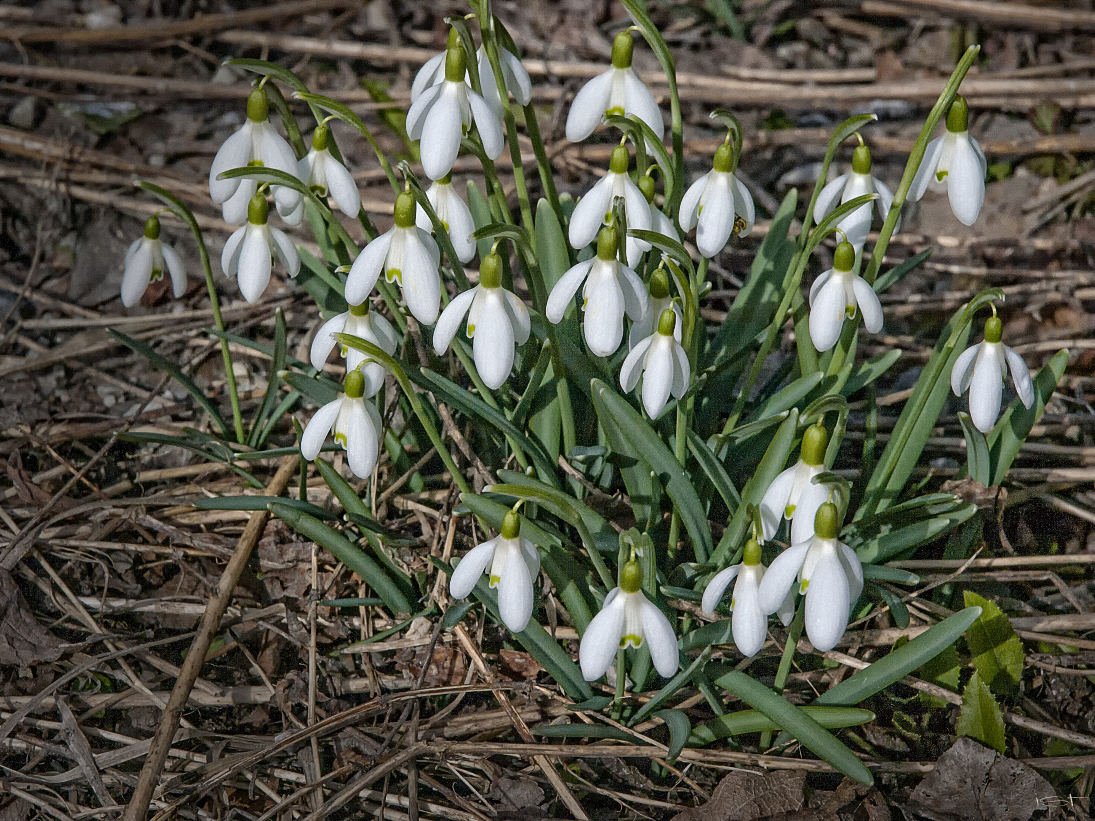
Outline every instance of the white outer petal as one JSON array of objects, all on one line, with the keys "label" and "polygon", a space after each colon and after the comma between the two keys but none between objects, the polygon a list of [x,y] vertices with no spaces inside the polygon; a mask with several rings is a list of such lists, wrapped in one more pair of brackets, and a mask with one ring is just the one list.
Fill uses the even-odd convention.
[{"label": "white outer petal", "polygon": [[[435,180],[442,178],[451,171],[458,155],[464,126],[459,95],[461,84],[446,81],[440,85],[442,90],[425,116],[421,129],[420,153],[423,170],[430,179]],[[422,99],[427,99],[425,94]]]},{"label": "white outer petal", "polygon": [[420,229],[413,227],[406,230],[410,233],[404,248],[402,275],[403,296],[408,308],[417,321],[425,325],[431,325],[436,321],[440,305],[440,285],[436,244],[428,234]]},{"label": "white outer petal", "polygon": [[499,48],[499,58],[507,89],[521,106],[531,103],[532,93],[532,87],[529,75],[518,57],[507,49]]},{"label": "white outer petal", "polygon": [[849,609],[856,603],[863,589],[863,579],[862,564],[857,554],[849,547],[841,542],[836,542],[842,567],[849,582]]},{"label": "white outer petal", "polygon": [[588,681],[595,681],[605,674],[614,661],[623,631],[625,611],[625,597],[618,588],[614,588],[606,598],[604,607],[591,621],[581,639],[579,650],[579,662],[583,676]]},{"label": "white outer petal", "polygon": [[553,324],[558,324],[562,319],[576,292],[588,275],[595,259],[590,259],[577,264],[567,271],[557,282],[550,293],[545,311],[546,318]]},{"label": "white outer petal", "polygon": [[857,305],[863,316],[864,325],[869,332],[876,333],[883,328],[883,315],[881,303],[875,291],[862,277],[856,275],[852,281],[852,286],[855,294]]},{"label": "white outer petal", "polygon": [[504,148],[504,136],[501,123],[498,116],[483,97],[471,90],[467,90],[467,94],[474,122],[480,136],[486,155],[492,160],[496,159],[501,155]]},{"label": "white outer petal", "polygon": [[410,139],[420,139],[426,118],[432,106],[444,89],[444,80],[430,86],[412,102],[407,114],[406,126]]},{"label": "white outer petal", "polygon": [[433,345],[435,353],[439,356],[443,355],[448,348],[459,329],[462,322],[476,296],[480,291],[480,286],[474,286],[452,299],[441,314],[434,329],[433,338]]},{"label": "white outer petal", "polygon": [[763,495],[759,506],[762,520],[763,536],[763,541],[770,541],[777,531],[784,517],[797,471],[797,461],[796,464],[782,471],[770,484]]},{"label": "white outer petal", "polygon": [[746,225],[738,234],[739,238],[747,237],[751,232],[755,222],[755,207],[751,193],[741,180],[731,174],[735,211],[737,215],[745,221]]},{"label": "white outer petal", "polygon": [[248,224],[246,234],[241,245],[237,273],[237,281],[243,296],[251,304],[259,300],[269,283],[272,269],[272,259],[268,236],[269,226],[260,227]]},{"label": "white outer petal", "polygon": [[696,242],[701,254],[708,258],[716,256],[725,246],[732,232],[735,220],[733,194],[729,174],[712,171],[698,216]]},{"label": "white outer petal", "polygon": [[782,605],[789,591],[793,586],[806,558],[811,542],[804,542],[785,549],[772,563],[765,573],[758,588],[758,603],[763,613],[770,614],[776,612]]},{"label": "white outer petal", "polygon": [[625,113],[633,115],[650,126],[660,140],[664,134],[664,121],[659,107],[654,97],[632,69],[623,69],[625,101],[624,105]]},{"label": "white outer petal", "polygon": [[761,650],[767,637],[767,615],[761,611],[758,599],[758,581],[763,578],[764,569],[757,565],[756,569],[746,567],[739,577],[735,587],[732,620],[732,633],[735,644],[741,653],[747,657],[753,657]]},{"label": "white outer petal", "polygon": [[326,439],[334,424],[342,405],[343,397],[339,398],[321,407],[315,412],[302,433],[300,445],[301,454],[307,461],[313,461],[319,454]]},{"label": "white outer petal", "polygon": [[321,371],[331,351],[336,346],[336,340],[334,334],[340,332],[344,329],[349,312],[345,312],[329,318],[317,332],[310,347],[309,360],[312,367]]},{"label": "white outer petal", "polygon": [[483,305],[473,340],[473,359],[480,376],[488,387],[494,390],[506,382],[512,369],[514,357],[514,333],[503,301],[504,295],[503,288],[482,289]]},{"label": "white outer petal", "polygon": [[838,202],[842,201],[842,195],[850,175],[845,174],[839,176],[824,186],[819,195],[814,207],[813,216],[814,224],[819,223],[831,212],[836,208]]},{"label": "white outer petal", "polygon": [[427,60],[418,71],[412,83],[410,98],[413,104],[426,90],[442,81],[444,77],[444,64],[447,54],[445,50]]},{"label": "white outer petal", "polygon": [[696,226],[698,220],[700,203],[707,185],[715,171],[710,171],[694,181],[686,191],[681,202],[679,219],[682,230],[688,232]]},{"label": "white outer petal", "polygon": [[218,150],[211,165],[209,176],[209,184],[210,196],[214,203],[221,204],[231,197],[236,191],[241,182],[239,178],[222,180],[217,179],[220,173],[230,169],[247,166],[252,154],[252,132],[254,125],[252,121],[248,120],[244,125],[227,139]]},{"label": "white outer petal", "polygon": [[743,565],[737,564],[722,570],[711,579],[704,591],[701,602],[701,611],[708,616],[713,616],[717,607],[730,583],[738,574]]},{"label": "white outer petal", "polygon": [[522,632],[528,625],[531,618],[534,602],[533,578],[519,547],[509,550],[509,556],[503,568],[498,587],[497,601],[501,620],[512,633]]},{"label": "white outer petal", "polygon": [[355,218],[360,210],[360,195],[355,181],[347,168],[332,157],[328,157],[325,166],[327,188],[329,197],[344,214]]},{"label": "white outer petal", "polygon": [[836,552],[827,553],[819,560],[812,573],[806,593],[805,624],[807,635],[817,651],[823,653],[834,648],[846,630],[850,607],[848,581]]},{"label": "white outer petal", "polygon": [[811,305],[809,319],[809,330],[811,339],[818,352],[825,352],[832,348],[839,339],[845,315],[846,297],[844,291],[843,278],[835,271],[815,293]]},{"label": "white outer petal", "polygon": [[531,328],[531,319],[527,308],[521,299],[509,291],[504,291],[505,307],[514,331],[514,338],[517,345],[524,345],[530,336]]},{"label": "white outer petal", "polygon": [[978,344],[966,349],[955,362],[951,374],[951,383],[952,391],[956,396],[960,396],[968,389],[973,373],[973,366],[975,358],[982,345]]},{"label": "white outer petal", "polygon": [[248,206],[250,201],[257,189],[257,182],[252,179],[240,178],[235,180],[238,184],[233,194],[222,203],[222,215],[225,221],[233,225],[246,224]]},{"label": "white outer petal", "polygon": [[[671,677],[677,672],[679,664],[678,640],[668,619],[656,605],[642,597],[639,603],[644,639],[648,646],[655,669],[665,678]],[[641,592],[634,595],[642,596]]]},{"label": "white outer petal", "polygon": [[964,133],[956,138],[947,185],[950,204],[954,214],[964,225],[971,225],[976,221],[984,201],[985,191],[985,173],[978,156],[971,145],[968,135]]},{"label": "white outer petal", "polygon": [[597,259],[594,264],[586,281],[583,293],[586,301],[583,322],[583,335],[591,352],[598,356],[609,356],[617,350],[622,340],[625,309],[625,298],[614,271],[616,263],[607,263]]},{"label": "white outer petal", "polygon": [[350,304],[362,304],[367,300],[385,266],[385,262],[392,242],[394,232],[390,230],[367,244],[352,264],[345,286],[345,299]]},{"label": "white outer petal", "polygon": [[1032,407],[1035,398],[1031,375],[1027,365],[1021,356],[1008,346],[1003,346],[1004,353],[1012,376],[1014,387],[1021,401],[1026,408]]},{"label": "white outer petal", "polygon": [[796,506],[791,521],[791,543],[796,544],[812,537],[814,533],[815,518],[819,507],[828,500],[829,490],[825,485],[818,484],[811,482],[802,489],[795,501]]},{"label": "white outer petal", "polygon": [[235,231],[228,239],[222,252],[221,259],[221,265],[222,271],[227,277],[235,278],[238,266],[239,254],[243,239],[247,231],[247,226],[242,226]]},{"label": "white outer petal", "polygon": [[184,265],[181,258],[175,250],[168,245],[163,244],[161,249],[173,286],[173,293],[176,298],[182,297],[186,291],[187,283],[187,276]]},{"label": "white outer petal", "polygon": [[501,537],[499,536],[477,546],[467,553],[452,572],[449,584],[449,594],[455,599],[464,599],[471,593],[478,581],[491,563],[497,543]]},{"label": "white outer petal", "polygon": [[939,137],[932,140],[928,145],[921,163],[912,181],[907,197],[911,201],[916,201],[920,199],[928,188],[938,167],[939,161],[943,148],[943,137]]},{"label": "white outer petal", "polygon": [[141,237],[131,246],[126,256],[120,294],[123,305],[128,308],[137,303],[148,288],[153,267],[153,257],[151,241]]},{"label": "white outer petal", "polygon": [[[873,212],[872,203],[867,203],[857,208],[840,220],[839,225],[840,229],[844,231],[849,242],[857,249],[862,248],[869,234]],[[848,181],[841,198],[842,204],[860,196],[874,193],[871,177],[867,174],[853,173],[849,177]]]},{"label": "white outer petal", "polygon": [[659,334],[650,346],[645,360],[644,377],[642,392],[642,400],[644,408],[651,419],[656,419],[663,409],[670,395],[673,383],[674,359],[673,345],[675,341],[672,336]]},{"label": "white outer petal", "polygon": [[587,194],[579,200],[572,213],[568,230],[568,239],[572,248],[579,250],[584,248],[595,240],[604,222],[606,214],[612,209],[613,184],[616,174],[609,172],[591,188]]},{"label": "white outer petal", "polygon": [[579,142],[592,134],[608,107],[615,69],[610,68],[585,84],[575,96],[568,114],[565,131],[567,139],[572,142]]},{"label": "white outer petal", "polygon": [[298,275],[300,267],[300,259],[295,245],[284,232],[277,228],[271,226],[269,229],[274,249],[290,277],[294,278]]},{"label": "white outer petal", "polygon": [[969,400],[970,414],[975,426],[984,433],[989,432],[994,425],[1000,412],[1003,378],[1001,356],[987,344],[983,344],[973,366],[973,373],[969,391]]},{"label": "white outer petal", "polygon": [[622,364],[620,374],[621,387],[625,393],[630,393],[636,386],[642,373],[647,351],[656,338],[653,334],[644,338],[635,345],[629,353]]},{"label": "white outer petal", "polygon": [[348,427],[346,433],[347,463],[353,473],[360,478],[368,478],[376,465],[379,449],[379,428],[376,412],[366,399],[348,399],[349,407]]}]

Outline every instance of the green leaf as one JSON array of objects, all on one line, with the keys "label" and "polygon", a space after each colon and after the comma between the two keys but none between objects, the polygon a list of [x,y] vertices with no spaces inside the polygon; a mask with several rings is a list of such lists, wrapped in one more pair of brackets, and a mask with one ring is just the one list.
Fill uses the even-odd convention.
[{"label": "green leaf", "polygon": [[687,430],[689,451],[700,466],[732,514],[741,503],[741,496],[721,463],[703,439],[694,430]]},{"label": "green leaf", "polygon": [[617,445],[625,443],[629,453],[639,459],[658,476],[675,505],[688,532],[698,556],[710,556],[713,545],[705,511],[684,469],[650,426],[631,405],[600,380],[595,380],[591,386],[597,414],[606,431],[615,430],[622,442],[618,441]]},{"label": "green leaf", "polygon": [[983,485],[988,486],[990,482],[990,463],[988,446],[984,435],[973,423],[970,416],[963,412],[958,412],[958,417],[963,430],[966,448],[968,472],[968,476],[975,481]]},{"label": "green leaf", "polygon": [[630,733],[617,727],[597,724],[571,723],[572,724],[546,725],[530,728],[534,736],[545,738],[610,739],[630,742],[636,744],[648,743],[634,733]]},{"label": "green leaf", "polygon": [[899,596],[887,588],[877,585],[869,586],[880,596],[884,603],[888,608],[896,626],[901,629],[908,628],[910,621],[910,614],[905,604]]},{"label": "green leaf", "polygon": [[273,77],[281,81],[296,91],[305,91],[306,87],[301,79],[293,72],[283,67],[271,62],[249,58],[229,58],[224,64],[242,68],[261,75]]},{"label": "green leaf", "polygon": [[817,705],[848,706],[859,704],[928,662],[955,642],[980,616],[982,611],[978,607],[967,607],[928,629],[910,641],[834,686],[815,701]]},{"label": "green leaf", "polygon": [[1002,482],[1026,438],[1044,411],[1045,406],[1063,375],[1068,362],[1069,354],[1068,350],[1061,350],[1040,370],[1033,380],[1035,400],[1031,408],[1027,410],[1017,398],[1013,401],[986,439],[990,451],[991,479],[986,485],[997,485]]},{"label": "green leaf", "polygon": [[336,400],[341,394],[341,386],[326,377],[313,377],[293,371],[288,371],[282,375],[282,380],[320,407]]},{"label": "green leaf", "polygon": [[555,515],[587,534],[590,541],[585,545],[588,550],[596,550],[607,555],[616,556],[619,544],[618,535],[606,519],[573,497],[534,478],[515,471],[499,470],[498,477],[506,484],[496,484],[486,489],[490,492],[508,495],[539,503]]},{"label": "green leaf", "polygon": [[159,354],[145,343],[114,329],[108,329],[109,333],[120,342],[148,360],[151,365],[166,372],[180,384],[206,411],[220,430],[223,439],[228,440],[232,438],[232,431],[212,402],[196,384],[175,364]]},{"label": "green leaf", "polygon": [[[712,719],[693,730],[689,742],[689,746],[704,746],[720,739],[748,733],[775,731],[781,729],[777,723],[758,710],[744,710]],[[825,729],[838,729],[863,724],[875,719],[875,714],[868,710],[859,708],[806,706],[799,709]]]},{"label": "green leaf", "polygon": [[862,762],[834,736],[802,709],[791,704],[782,697],[741,671],[733,670],[717,678],[715,684],[732,692],[750,706],[763,713],[779,727],[788,732],[814,753],[844,774],[867,785],[873,785],[873,777]]},{"label": "green leaf", "polygon": [[252,425],[247,444],[252,448],[259,447],[261,443],[260,438],[268,420],[276,405],[279,381],[279,373],[285,368],[286,354],[286,329],[284,313],[279,307],[275,313],[275,330],[274,351],[268,374],[266,392],[261,407]]},{"label": "green leaf", "polygon": [[397,583],[393,581],[383,568],[340,533],[332,529],[313,517],[280,501],[270,503],[269,508],[273,514],[287,523],[295,530],[326,549],[337,559],[361,577],[385,603],[394,614],[415,612]]},{"label": "green leaf", "polygon": [[749,416],[749,422],[757,421],[783,413],[793,407],[818,386],[825,375],[820,372],[814,372],[795,380],[760,403]]},{"label": "green leaf", "polygon": [[670,741],[667,760],[671,762],[677,758],[687,742],[691,733],[691,723],[686,712],[680,710],[671,709],[659,711],[653,716],[660,719],[669,727]]},{"label": "green leaf", "polygon": [[537,204],[534,226],[534,245],[545,287],[549,292],[570,267],[570,256],[569,247],[565,235],[554,210],[546,199],[541,198]]},{"label": "green leaf", "polygon": [[929,247],[877,277],[874,286],[875,291],[880,294],[886,291],[902,279],[909,273],[930,257],[932,249]]},{"label": "green leaf", "polygon": [[336,276],[330,272],[324,262],[309,252],[306,248],[297,247],[301,262],[301,267],[295,282],[311,296],[325,317],[347,311],[348,307],[343,295],[343,286]]},{"label": "green leaf", "polygon": [[331,520],[336,518],[330,511],[305,501],[282,497],[259,495],[238,495],[197,499],[192,503],[195,508],[206,510],[227,510],[248,511],[267,510],[272,501],[308,514],[318,519]]},{"label": "green leaf", "polygon": [[996,604],[968,590],[963,592],[966,607],[978,606],[983,610],[980,618],[971,626],[966,635],[966,643],[971,655],[974,666],[985,683],[997,694],[1008,695],[1014,692],[1021,679],[1025,658],[1022,643],[1012,627],[1007,617]]},{"label": "green leaf", "polygon": [[[489,202],[472,179],[467,184],[468,203],[473,219],[473,223],[476,229],[480,229],[491,224],[494,220],[491,211]],[[481,259],[490,253],[493,243],[490,238],[477,239],[477,249]]]},{"label": "green leaf", "polygon": [[988,686],[982,680],[979,674],[976,670],[963,691],[961,708],[955,729],[957,735],[971,738],[993,749],[1003,755],[1006,751],[1006,740],[1002,713]]},{"label": "green leaf", "polygon": [[842,395],[849,397],[866,387],[886,372],[902,355],[903,351],[899,349],[892,349],[867,360],[856,367],[851,374],[841,390]]}]

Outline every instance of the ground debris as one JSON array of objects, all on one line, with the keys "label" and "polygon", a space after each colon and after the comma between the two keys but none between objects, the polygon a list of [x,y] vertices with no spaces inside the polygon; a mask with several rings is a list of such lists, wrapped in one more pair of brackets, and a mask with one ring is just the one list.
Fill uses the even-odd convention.
[{"label": "ground debris", "polygon": [[0,568],[0,666],[30,667],[36,664],[55,661],[64,651],[63,643],[35,620],[22,597],[11,574],[6,570]]},{"label": "ground debris", "polygon": [[743,771],[735,771],[723,778],[714,791],[709,801],[698,807],[686,809],[674,817],[672,821],[756,821],[787,816],[803,809],[805,805],[804,793],[805,773],[780,771],[767,774],[759,774]]}]

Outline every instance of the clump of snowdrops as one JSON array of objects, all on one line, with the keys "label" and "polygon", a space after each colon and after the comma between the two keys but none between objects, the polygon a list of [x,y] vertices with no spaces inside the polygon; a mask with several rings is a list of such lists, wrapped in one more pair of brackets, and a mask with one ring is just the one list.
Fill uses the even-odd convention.
[{"label": "clump of snowdrops", "polygon": [[[300,412],[299,453],[316,466],[349,515],[341,531],[308,505],[273,504],[273,511],[359,573],[393,613],[420,613],[432,602],[391,556],[395,535],[368,516],[381,454],[422,484],[432,458],[461,492],[459,512],[493,535],[447,565],[450,624],[478,600],[539,662],[573,700],[632,722],[673,704],[685,687],[697,687],[718,719],[691,735],[685,712],[669,719],[674,745],[712,743],[731,722],[718,692],[728,689],[759,712],[758,729],[784,729],[842,771],[868,782],[871,774],[829,730],[869,719],[856,705],[940,652],[979,615],[973,607],[937,624],[897,654],[882,657],[803,711],[779,696],[803,631],[818,654],[835,649],[850,626],[886,609],[900,626],[909,621],[898,587],[918,580],[884,564],[944,535],[974,514],[973,506],[949,494],[913,492],[907,487],[948,394],[968,395],[969,415],[962,413],[971,477],[988,485],[1000,482],[1062,373],[1062,353],[1036,379],[1004,340],[997,289],[985,291],[953,315],[885,444],[875,436],[872,384],[900,359],[896,349],[865,361],[856,356],[857,342],[886,323],[880,297],[924,257],[884,270],[881,262],[907,200],[944,188],[956,218],[970,225],[984,202],[985,161],[958,89],[978,50],[971,47],[943,88],[894,190],[873,175],[870,151],[860,132],[876,118],[856,116],[836,128],[805,209],[791,190],[776,213],[723,323],[711,327],[700,318],[710,261],[752,231],[756,217],[752,195],[737,175],[743,132],[732,113],[711,113],[726,137],[704,172],[689,181],[672,55],[638,2],[624,0],[634,24],[615,35],[610,66],[580,89],[568,107],[566,137],[616,141],[603,176],[577,202],[558,194],[519,49],[483,0],[464,18],[453,18],[447,48],[424,65],[414,81],[406,125],[421,162],[395,164],[381,152],[366,123],[338,101],[309,92],[294,74],[270,62],[231,60],[258,75],[243,125],[218,150],[209,174],[209,194],[237,229],[225,243],[220,268],[249,303],[259,300],[280,269],[315,300],[317,329],[307,363],[289,360],[280,314],[268,394],[250,424],[243,420],[227,341],[233,338],[221,321],[213,273],[197,223],[179,199],[152,184],[141,184],[191,226],[198,240],[226,367],[233,422],[202,397],[237,468],[295,436],[283,419]],[[123,303],[134,305],[149,282],[169,273],[178,296],[186,285],[181,260],[162,240],[154,217],[126,256]],[[475,494],[440,423],[439,405],[474,425],[471,445],[496,482]],[[393,217],[384,231],[366,217],[351,170],[380,164],[393,188]],[[669,91],[667,113],[632,68],[633,50],[644,42],[661,61]],[[542,626],[546,595],[581,637],[576,656]],[[343,157],[336,136],[352,128],[365,135],[376,156]],[[778,625],[780,645],[756,661],[757,680],[715,659],[766,654]],[[873,421],[862,444],[842,441],[853,407]],[[834,245],[832,266],[803,283],[822,244]],[[856,140],[849,172],[826,181],[847,140]],[[315,124],[297,121],[287,97],[307,102]],[[322,251],[317,257],[293,243],[304,227]],[[609,515],[590,501],[608,494],[625,501]],[[345,368],[341,385],[323,372],[332,354]],[[627,691],[655,691],[640,709],[627,700]],[[976,318],[985,317],[982,342],[967,348]],[[347,473],[323,457],[345,449]],[[1001,415],[1009,370],[1016,395]],[[533,147],[532,159],[517,147],[521,130]],[[793,357],[775,353],[790,331]],[[358,242],[335,211],[357,222]],[[607,677],[615,695],[603,695],[597,682]],[[495,165],[508,148],[512,168]]]}]

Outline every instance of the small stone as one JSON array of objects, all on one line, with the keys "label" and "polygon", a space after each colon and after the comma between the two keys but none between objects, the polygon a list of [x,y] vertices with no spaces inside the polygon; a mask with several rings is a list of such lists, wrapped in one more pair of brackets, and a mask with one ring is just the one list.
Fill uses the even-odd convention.
[{"label": "small stone", "polygon": [[36,97],[29,95],[24,97],[11,108],[8,117],[9,124],[14,127],[25,130],[29,130],[33,128],[37,115],[38,106]]}]

